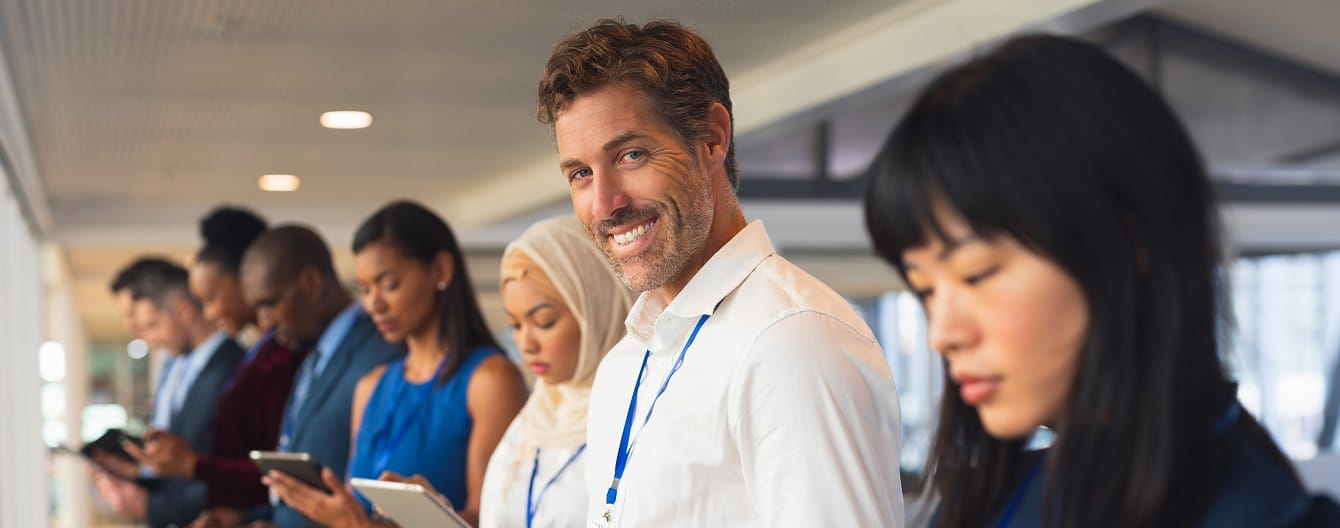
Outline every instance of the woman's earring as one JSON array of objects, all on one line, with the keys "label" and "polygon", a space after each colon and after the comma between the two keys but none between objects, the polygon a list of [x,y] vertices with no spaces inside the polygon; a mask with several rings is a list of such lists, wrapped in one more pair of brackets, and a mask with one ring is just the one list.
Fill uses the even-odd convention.
[{"label": "woman's earring", "polygon": [[437,290],[440,291],[444,291],[447,287],[447,283],[445,282],[439,282],[437,285]]}]

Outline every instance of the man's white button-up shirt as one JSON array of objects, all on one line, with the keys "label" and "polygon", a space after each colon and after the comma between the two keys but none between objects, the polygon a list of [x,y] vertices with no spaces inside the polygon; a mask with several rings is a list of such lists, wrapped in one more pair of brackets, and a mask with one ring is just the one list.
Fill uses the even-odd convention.
[{"label": "man's white button-up shirt", "polygon": [[[615,460],[631,396],[645,352],[650,352],[631,427],[631,451],[611,516],[613,527],[891,527],[903,524],[903,503],[899,478],[900,414],[892,373],[872,332],[845,299],[777,254],[761,222],[755,220],[712,256],[668,306],[657,292],[643,293],[626,320],[628,335],[601,361],[591,394],[585,474],[589,497],[588,518],[591,526],[602,526]],[[710,315],[645,425],[647,410],[698,321],[703,314]]]}]

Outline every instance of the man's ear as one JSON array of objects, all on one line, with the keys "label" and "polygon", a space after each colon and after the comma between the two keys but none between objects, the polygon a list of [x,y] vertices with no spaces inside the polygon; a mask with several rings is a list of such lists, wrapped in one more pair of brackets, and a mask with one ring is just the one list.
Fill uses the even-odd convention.
[{"label": "man's ear", "polygon": [[299,293],[303,298],[315,300],[320,298],[323,292],[326,278],[314,267],[309,266],[303,268],[299,273],[296,279],[296,285]]},{"label": "man's ear", "polygon": [[171,313],[176,320],[185,323],[193,323],[200,319],[201,315],[200,310],[193,302],[191,298],[186,294],[173,294],[170,303],[169,313]]},{"label": "man's ear", "polygon": [[707,117],[708,127],[704,142],[707,153],[707,157],[713,167],[723,165],[731,145],[733,127],[729,111],[720,103],[713,103],[709,109]]}]

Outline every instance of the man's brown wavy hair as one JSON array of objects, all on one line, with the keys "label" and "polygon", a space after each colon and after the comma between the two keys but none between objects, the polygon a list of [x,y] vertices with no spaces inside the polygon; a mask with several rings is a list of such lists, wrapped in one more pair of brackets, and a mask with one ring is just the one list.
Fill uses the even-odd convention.
[{"label": "man's brown wavy hair", "polygon": [[637,88],[647,97],[654,111],[673,128],[685,146],[707,134],[711,104],[720,102],[731,116],[732,136],[724,165],[732,187],[738,187],[733,134],[733,114],[729,91],[729,82],[708,43],[687,27],[671,20],[653,20],[640,27],[618,19],[602,19],[589,29],[570,35],[557,44],[545,67],[538,91],[537,117],[542,123],[553,125],[559,114],[578,97],[611,84],[624,84]]}]

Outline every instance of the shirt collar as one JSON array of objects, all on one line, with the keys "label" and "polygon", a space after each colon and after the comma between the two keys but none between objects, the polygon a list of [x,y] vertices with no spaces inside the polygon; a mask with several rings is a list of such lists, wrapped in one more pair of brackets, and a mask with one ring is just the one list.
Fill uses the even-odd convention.
[{"label": "shirt collar", "polygon": [[656,322],[663,312],[680,318],[689,319],[712,313],[717,305],[740,285],[762,261],[776,252],[761,220],[755,220],[747,225],[711,257],[697,272],[667,307],[662,296],[652,291],[644,292],[637,300],[625,322],[628,333],[648,344],[654,331]]},{"label": "shirt collar", "polygon": [[363,313],[361,303],[355,302],[339,313],[325,329],[316,344],[316,352],[320,362],[333,355],[335,351],[347,335],[358,317]]},{"label": "shirt collar", "polygon": [[228,336],[224,331],[218,331],[194,348],[190,354],[185,358],[187,371],[195,371],[203,367],[212,357],[216,351]]}]

